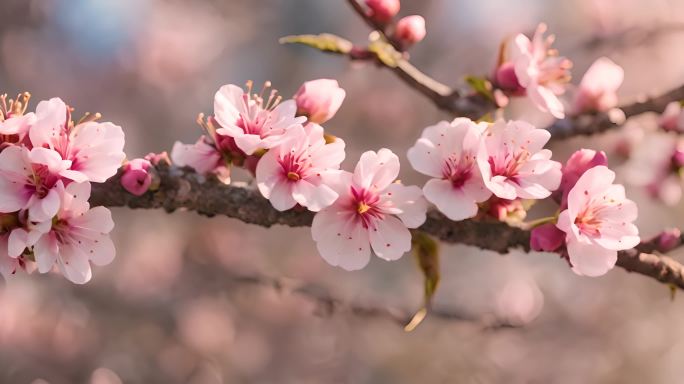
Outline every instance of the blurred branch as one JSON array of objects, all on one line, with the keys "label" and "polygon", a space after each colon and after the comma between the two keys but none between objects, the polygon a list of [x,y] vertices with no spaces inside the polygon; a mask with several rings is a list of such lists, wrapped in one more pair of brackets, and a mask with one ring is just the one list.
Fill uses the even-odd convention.
[{"label": "blurred branch", "polygon": [[[463,95],[458,91],[430,77],[411,64],[401,46],[388,35],[387,31],[391,24],[383,25],[370,18],[357,0],[347,0],[355,12],[374,30],[382,36],[378,41],[372,41],[367,49],[356,47],[346,50],[321,50],[327,52],[345,56],[354,61],[373,61],[378,65],[392,70],[400,79],[432,101],[440,109],[457,116],[462,116],[477,120],[496,109],[496,105],[489,99],[477,93]],[[618,127],[624,123],[625,119],[647,112],[661,113],[669,102],[684,99],[684,85],[662,95],[649,98],[619,107],[624,113],[624,117],[618,110],[611,113],[589,113],[558,120],[547,127],[555,140],[582,135],[590,135],[603,132]],[[333,36],[343,42],[350,43],[339,36],[326,34],[327,37]],[[675,25],[670,28],[681,29],[681,25]],[[377,45],[385,44],[378,50]]]},{"label": "blurred branch", "polygon": [[610,45],[613,50],[638,47],[652,42],[665,35],[675,33],[684,32],[684,23],[678,22],[660,22],[651,26],[635,26],[629,27],[607,34],[597,34],[593,37],[581,43],[579,48],[590,50],[596,50]]},{"label": "blurred branch", "polygon": [[[160,182],[159,188],[137,197],[124,190],[120,182],[120,174],[101,184],[93,184],[91,205],[153,209],[164,208],[168,213],[180,209],[193,211],[206,216],[224,215],[248,223],[268,227],[277,224],[295,227],[310,226],[313,218],[313,212],[292,210],[281,212],[274,209],[268,200],[264,199],[257,190],[241,186],[223,184],[212,177],[206,178],[188,169],[180,169],[160,164],[156,169]],[[419,229],[447,243],[459,243],[497,252],[502,254],[516,248],[529,252],[529,231],[508,225],[502,222],[487,220],[467,220],[456,222],[448,219],[433,208],[428,212],[427,220]],[[684,266],[672,259],[651,254],[656,250],[656,238],[644,242],[635,248],[619,252],[617,265],[625,269],[657,280],[684,289]]]}]

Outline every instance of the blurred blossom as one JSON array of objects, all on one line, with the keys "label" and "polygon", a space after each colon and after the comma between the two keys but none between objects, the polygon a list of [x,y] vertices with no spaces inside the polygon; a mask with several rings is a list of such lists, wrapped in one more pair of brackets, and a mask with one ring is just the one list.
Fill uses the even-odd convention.
[{"label": "blurred blossom", "polygon": [[297,106],[297,114],[307,116],[309,122],[321,124],[332,118],[337,112],[345,98],[346,94],[345,90],[341,88],[336,80],[332,79],[318,79],[305,82],[299,89],[293,98],[296,102]]},{"label": "blurred blossom", "polygon": [[640,145],[635,148],[630,159],[624,166],[624,171],[627,182],[636,186],[645,187],[651,196],[660,200],[667,205],[674,206],[682,199],[682,169],[684,165],[682,158],[684,154],[684,141],[674,134],[668,133],[655,132],[646,136]]},{"label": "blurred blossom", "polygon": [[400,0],[365,0],[366,5],[369,9],[368,11],[368,15],[378,22],[383,23],[390,21],[400,10]]},{"label": "blurred blossom", "polygon": [[163,90],[169,91],[177,87],[185,80],[198,75],[214,60],[221,54],[226,40],[217,37],[226,33],[225,21],[209,6],[192,3],[177,3],[161,2],[155,6],[155,10],[145,21],[144,27],[136,37],[137,53],[136,57],[124,57],[125,62],[134,65],[144,81]]},{"label": "blurred blossom", "polygon": [[673,101],[668,104],[659,119],[658,124],[663,130],[668,131],[672,131],[680,133],[684,133],[684,113],[682,113],[682,106],[681,102],[677,101]]},{"label": "blurred blossom", "polygon": [[601,57],[593,63],[584,75],[575,94],[573,105],[573,114],[579,114],[585,112],[599,111],[601,112],[606,111],[617,106],[618,102],[617,90],[622,84],[624,77],[624,69],[606,57]]},{"label": "blurred blossom", "polygon": [[177,313],[178,330],[180,338],[189,346],[201,353],[208,354],[224,353],[229,351],[232,347],[232,343],[235,337],[235,331],[229,309],[225,303],[216,299],[198,298],[180,307]]},{"label": "blurred blossom", "polygon": [[116,275],[116,285],[119,291],[133,297],[147,297],[165,294],[170,286],[175,282],[182,268],[182,255],[184,244],[182,237],[176,235],[176,229],[162,223],[150,223],[146,224],[155,227],[153,231],[149,230],[145,231],[146,235],[138,238],[138,241],[131,243],[125,253],[125,257],[121,257]]},{"label": "blurred blossom", "polygon": [[123,382],[119,376],[113,371],[107,368],[97,368],[92,374],[90,380],[90,384],[123,384]]},{"label": "blurred blossom", "polygon": [[496,311],[497,317],[504,319],[512,325],[524,325],[534,320],[541,312],[544,302],[544,298],[542,293],[537,285],[533,280],[523,279],[515,279],[508,282],[497,294],[497,307]]}]

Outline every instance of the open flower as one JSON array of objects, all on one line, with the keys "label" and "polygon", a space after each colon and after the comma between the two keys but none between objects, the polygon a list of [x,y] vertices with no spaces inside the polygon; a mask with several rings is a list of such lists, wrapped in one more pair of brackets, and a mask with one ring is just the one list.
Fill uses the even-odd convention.
[{"label": "open flower", "polygon": [[201,136],[195,144],[184,144],[180,142],[176,142],[173,147],[170,156],[173,163],[178,166],[182,167],[187,166],[193,168],[197,173],[205,175],[212,173],[216,175],[222,182],[226,184],[230,183],[230,169],[222,154],[210,141],[206,136]]},{"label": "open flower", "polygon": [[34,123],[36,119],[36,115],[33,113],[28,113],[28,114],[9,117],[3,121],[0,121],[0,150],[1,150],[8,145],[18,144],[22,142],[27,136],[30,128]]},{"label": "open flower", "polygon": [[[306,121],[306,117],[296,117],[297,106],[294,100],[288,100],[281,103],[280,97],[276,97],[276,91],[271,91],[267,100],[262,99],[262,95],[251,94],[251,81],[246,92],[241,88],[231,84],[222,86],[215,95],[214,104],[214,117],[221,126],[216,133],[233,138],[237,146],[248,155],[252,155],[257,149],[270,149],[279,143],[282,136],[288,128],[301,124]],[[264,88],[270,87],[269,82]]]},{"label": "open flower", "polygon": [[601,276],[614,267],[617,259],[617,251],[633,248],[640,242],[637,228],[632,222],[637,218],[637,205],[626,197],[624,187],[613,183],[616,174],[604,166],[597,166],[586,171],[579,179],[568,195],[568,208],[561,212],[556,226],[566,234],[566,244],[570,262],[575,273],[587,276]]},{"label": "open flower", "polygon": [[107,208],[99,206],[91,209],[88,202],[90,195],[90,183],[71,183],[65,188],[60,180],[57,187],[61,201],[60,208],[55,220],[44,222],[36,225],[26,238],[26,246],[32,245],[38,271],[42,273],[48,272],[56,265],[63,275],[72,282],[82,284],[90,280],[91,276],[90,262],[99,265],[109,264],[115,256],[115,249],[109,234],[114,226],[110,212]]},{"label": "open flower", "polygon": [[491,196],[491,192],[484,184],[476,159],[480,146],[482,133],[487,127],[486,123],[477,124],[466,118],[458,118],[450,122],[442,121],[436,125],[425,128],[420,138],[413,147],[408,150],[407,156],[413,168],[417,171],[432,177],[423,188],[425,198],[432,203],[451,220],[461,220],[475,216],[478,210],[477,203],[485,201]]},{"label": "open flower", "polygon": [[9,213],[21,210],[28,210],[30,221],[43,221],[48,220],[55,216],[59,208],[60,201],[58,193],[55,188],[57,183],[64,177],[72,175],[69,169],[71,162],[67,160],[63,160],[57,152],[46,148],[34,148],[30,151],[24,146],[11,146],[0,152],[0,212]]},{"label": "open flower", "polygon": [[517,82],[524,88],[531,101],[542,111],[548,112],[557,118],[564,118],[564,107],[558,96],[565,92],[566,85],[570,79],[569,70],[572,66],[571,60],[558,56],[557,51],[550,48],[554,40],[553,34],[547,37],[543,36],[547,29],[546,24],[540,23],[531,40],[523,34],[519,34],[515,37],[511,57]]},{"label": "open flower", "polygon": [[333,266],[339,266],[347,270],[359,270],[369,263],[371,247],[378,257],[387,260],[395,260],[411,249],[411,234],[407,228],[416,228],[425,222],[427,203],[422,196],[420,188],[393,183],[399,172],[400,165],[398,157],[386,148],[377,152],[369,151],[363,154],[353,173],[343,172],[330,182],[330,186],[339,194],[339,198],[330,206],[317,213],[312,224],[312,236],[322,257]]},{"label": "open flower", "polygon": [[543,148],[551,136],[548,131],[536,128],[530,124],[522,121],[498,121],[490,126],[484,136],[484,140],[477,157],[477,162],[486,186],[497,197],[509,200],[513,200],[517,198],[528,199],[540,199],[548,197],[559,186],[561,178],[561,164],[551,159],[551,151]]},{"label": "open flower", "polygon": [[318,211],[330,205],[337,199],[338,195],[332,188],[326,185],[325,180],[334,176],[345,156],[344,148],[346,144],[340,139],[336,139],[333,143],[327,144],[324,135],[323,128],[315,124],[309,124],[305,127],[295,126],[286,133],[281,144],[270,150],[259,160],[256,170],[256,179],[259,190],[269,200],[276,209],[282,211],[292,208],[297,203],[313,211]]},{"label": "open flower", "polygon": [[606,57],[601,57],[592,64],[583,77],[576,92],[573,103],[573,112],[576,114],[589,111],[597,111],[601,112],[606,111],[617,106],[618,102],[617,91],[624,79],[624,69]]},{"label": "open flower", "polygon": [[93,121],[89,121],[73,126],[67,107],[61,99],[53,98],[47,101],[41,101],[36,108],[36,121],[29,131],[29,137],[33,148],[45,148],[53,150],[62,160],[70,162],[68,169],[61,171],[61,175],[77,182],[89,181],[94,182],[104,182],[109,178],[115,175],[125,157],[123,150],[124,144],[124,133],[120,127],[108,122],[100,123]]}]

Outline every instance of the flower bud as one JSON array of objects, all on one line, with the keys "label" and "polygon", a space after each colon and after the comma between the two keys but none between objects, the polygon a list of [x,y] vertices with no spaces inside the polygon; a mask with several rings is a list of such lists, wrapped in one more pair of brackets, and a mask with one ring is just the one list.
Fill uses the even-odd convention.
[{"label": "flower bud", "polygon": [[366,4],[369,9],[369,14],[367,15],[375,21],[381,23],[385,23],[389,21],[399,12],[400,8],[400,0],[366,0]]},{"label": "flower bud", "polygon": [[658,251],[665,253],[677,247],[680,243],[681,235],[681,231],[677,228],[671,228],[665,230],[658,236],[657,243],[657,247]]},{"label": "flower bud", "polygon": [[682,106],[680,102],[676,101],[669,103],[660,117],[658,123],[661,128],[666,131],[684,132],[684,115],[682,112]]},{"label": "flower bud", "polygon": [[524,206],[520,200],[508,200],[495,197],[490,199],[489,211],[488,212],[490,215],[498,220],[510,223],[521,223],[525,218],[527,213]]},{"label": "flower bud", "polygon": [[565,238],[565,233],[556,227],[556,225],[552,223],[547,223],[535,228],[531,230],[530,245],[531,249],[537,251],[553,252],[559,249],[563,245]]},{"label": "flower bud", "polygon": [[149,171],[151,164],[149,160],[137,158],[139,159],[134,159],[125,164],[121,181],[122,186],[129,192],[134,195],[139,196],[143,195],[149,188],[152,181],[152,177]]},{"label": "flower bud", "polygon": [[394,38],[403,44],[408,46],[422,41],[426,34],[425,19],[419,15],[412,15],[401,18],[397,23],[394,34]]},{"label": "flower bud", "polygon": [[588,170],[599,165],[607,165],[607,157],[605,152],[588,149],[580,149],[572,154],[566,163],[563,169],[563,174],[558,192],[562,193],[561,206],[563,208],[569,192],[574,186],[579,178]]},{"label": "flower bud", "polygon": [[514,64],[511,62],[505,62],[496,69],[494,81],[497,87],[501,89],[510,94],[517,95],[521,95],[525,93],[524,87],[520,84],[515,71]]},{"label": "flower bud", "polygon": [[309,122],[320,124],[332,118],[340,107],[345,97],[346,93],[344,89],[340,88],[337,81],[332,79],[319,79],[305,82],[299,89],[294,97],[297,105],[297,114],[307,116]]}]

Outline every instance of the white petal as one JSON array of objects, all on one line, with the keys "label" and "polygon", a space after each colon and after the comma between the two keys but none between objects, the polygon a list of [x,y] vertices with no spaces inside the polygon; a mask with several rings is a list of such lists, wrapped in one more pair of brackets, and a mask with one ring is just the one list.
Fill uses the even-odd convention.
[{"label": "white petal", "polygon": [[579,275],[594,277],[603,275],[615,266],[617,259],[617,251],[613,250],[609,250],[597,245],[585,243],[578,241],[569,241],[567,245],[568,252],[573,271]]},{"label": "white petal", "polygon": [[294,183],[293,182],[292,196],[296,202],[314,212],[320,211],[322,209],[329,206],[337,199],[338,194],[324,183],[317,186],[314,185],[305,180],[300,180]]},{"label": "white petal", "polygon": [[431,179],[426,184],[423,189],[424,194],[426,199],[435,205],[439,211],[452,220],[458,221],[473,217],[478,213],[478,207],[473,199],[465,195],[461,189],[454,188],[451,182],[447,180],[437,179]]},{"label": "white petal", "polygon": [[316,242],[317,248],[320,254],[326,262],[334,266],[338,266],[348,271],[361,269],[367,265],[370,259],[370,249],[369,238],[367,230],[360,225],[354,224],[351,220],[347,220],[331,207],[316,214],[312,226],[312,236]]}]

